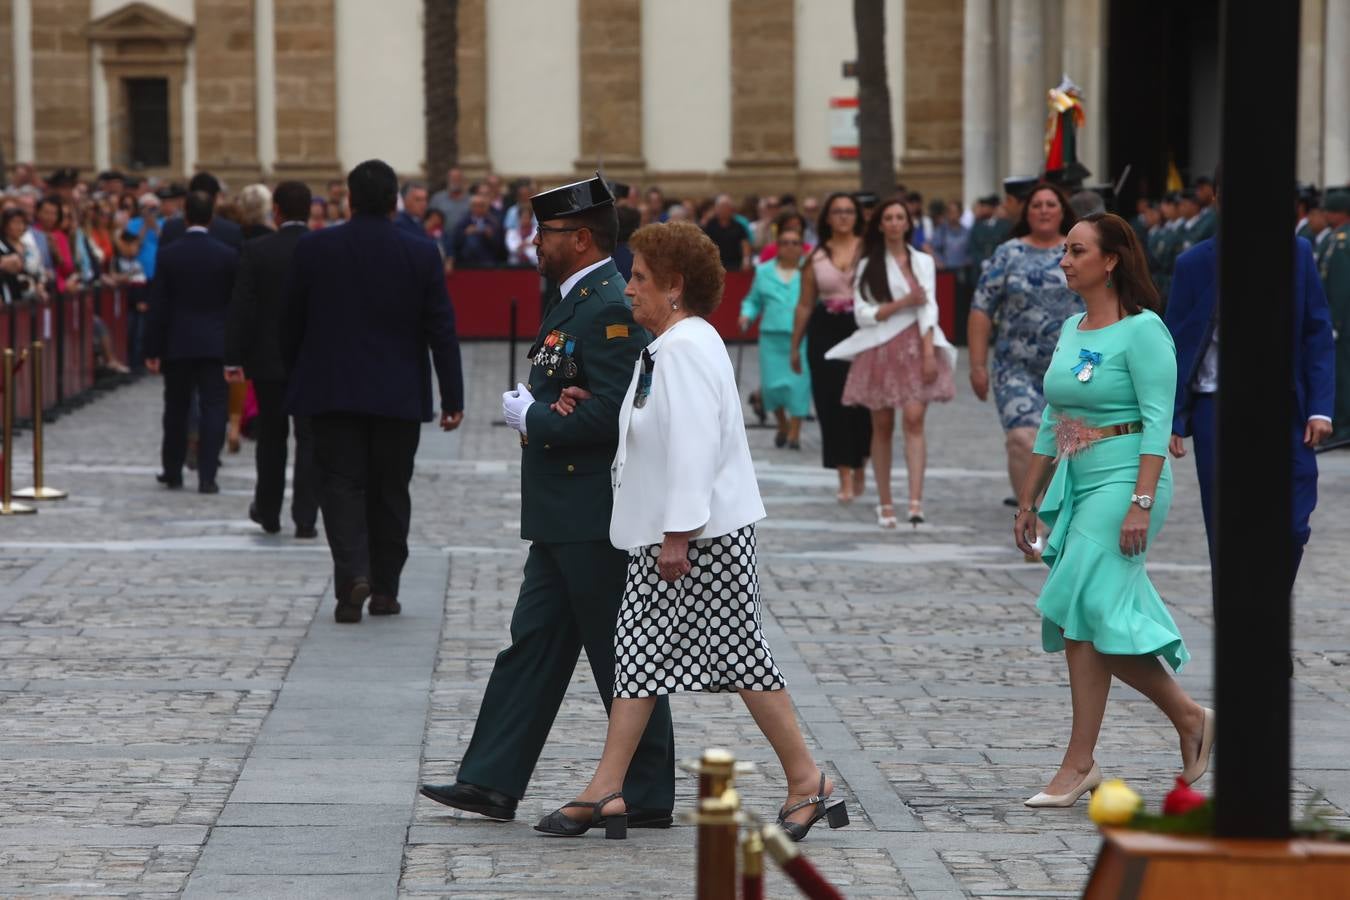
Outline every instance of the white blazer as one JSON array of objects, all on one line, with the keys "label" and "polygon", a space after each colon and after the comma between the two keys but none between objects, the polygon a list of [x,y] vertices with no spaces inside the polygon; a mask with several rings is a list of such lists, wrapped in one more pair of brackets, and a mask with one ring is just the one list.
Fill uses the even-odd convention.
[{"label": "white blazer", "polygon": [[[922,336],[933,330],[935,349],[948,355],[951,366],[955,369],[957,352],[945,336],[938,322],[939,312],[936,299],[936,265],[932,255],[909,247],[910,263],[916,279],[926,295],[927,301],[923,306],[904,308],[883,321],[877,319],[879,304],[873,300],[862,279],[868,260],[860,260],[854,282],[855,295],[854,314],[859,329],[825,353],[826,359],[851,360],[863,352],[883,345],[917,322]],[[886,256],[887,275],[892,301],[908,296],[910,289],[897,261],[889,252]]]},{"label": "white blazer", "polygon": [[646,348],[654,364],[649,394],[641,407],[634,406],[644,362],[640,356],[619,414],[619,442],[612,467],[613,507],[609,538],[616,548],[632,550],[662,543],[667,532],[698,532],[697,539],[720,537],[766,517],[748,445],[733,367],[724,343],[713,326],[699,316],[678,321]]}]

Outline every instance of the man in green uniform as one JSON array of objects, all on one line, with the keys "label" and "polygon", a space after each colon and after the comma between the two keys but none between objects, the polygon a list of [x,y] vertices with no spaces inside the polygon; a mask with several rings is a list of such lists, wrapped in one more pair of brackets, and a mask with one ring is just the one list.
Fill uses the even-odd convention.
[{"label": "man in green uniform", "polygon": [[971,226],[968,239],[969,264],[971,271],[970,283],[975,283],[982,272],[984,264],[993,254],[999,244],[1006,240],[1012,226],[1006,220],[995,215],[998,205],[998,198],[995,194],[977,198],[973,207],[974,220]]},{"label": "man in green uniform", "polygon": [[1325,198],[1323,206],[1330,233],[1324,240],[1319,259],[1319,267],[1330,310],[1335,341],[1335,403],[1333,417],[1333,434],[1329,443],[1340,443],[1350,441],[1350,191],[1331,192]]},{"label": "man in green uniform", "polygon": [[[619,411],[638,356],[650,338],[634,321],[624,293],[626,285],[611,259],[618,228],[611,192],[598,177],[538,194],[530,200],[538,225],[537,244],[540,273],[560,287],[551,292],[531,358],[530,382],[503,396],[504,417],[519,432],[522,451],[522,537],[531,543],[511,627],[512,645],[497,656],[470,743],[453,784],[423,784],[421,794],[443,804],[496,819],[513,819],[584,647],[606,710],[611,704],[614,673],[614,633],[626,579],[628,555],[609,544],[612,496],[609,470],[617,448]],[[670,827],[674,801],[674,747],[668,702],[662,697],[640,743],[624,785],[629,827]],[[565,387],[581,387],[592,397],[569,416],[560,416],[551,408]],[[598,746],[606,739],[602,729],[591,736]]]}]

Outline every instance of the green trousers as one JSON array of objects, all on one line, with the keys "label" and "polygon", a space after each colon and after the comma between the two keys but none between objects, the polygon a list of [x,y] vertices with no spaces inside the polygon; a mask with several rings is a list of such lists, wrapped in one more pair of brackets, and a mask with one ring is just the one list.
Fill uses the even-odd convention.
[{"label": "green trousers", "polygon": [[[614,675],[614,634],[626,579],[628,554],[603,541],[560,544],[532,543],[524,570],[524,577],[511,623],[511,646],[498,655],[480,708],[473,735],[458,772],[459,780],[521,799],[557,715],[583,646],[607,712],[611,705]],[[624,798],[630,809],[671,810],[674,803],[674,744],[668,700],[661,697],[630,765],[624,787]],[[602,729],[580,739],[600,749],[606,736]]]}]

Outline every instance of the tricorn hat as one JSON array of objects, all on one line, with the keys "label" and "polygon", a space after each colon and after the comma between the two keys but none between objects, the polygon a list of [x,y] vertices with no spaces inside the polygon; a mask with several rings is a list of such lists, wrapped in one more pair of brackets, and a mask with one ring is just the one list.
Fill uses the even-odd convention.
[{"label": "tricorn hat", "polygon": [[1003,179],[1004,193],[1019,200],[1025,200],[1037,183],[1041,181],[1037,176],[1013,176]]},{"label": "tricorn hat", "polygon": [[537,221],[545,221],[578,215],[591,209],[613,205],[615,198],[598,171],[594,178],[580,181],[541,192],[531,197],[531,206]]},{"label": "tricorn hat", "polygon": [[1343,190],[1336,190],[1328,193],[1325,197],[1322,206],[1327,212],[1350,213],[1350,192]]}]

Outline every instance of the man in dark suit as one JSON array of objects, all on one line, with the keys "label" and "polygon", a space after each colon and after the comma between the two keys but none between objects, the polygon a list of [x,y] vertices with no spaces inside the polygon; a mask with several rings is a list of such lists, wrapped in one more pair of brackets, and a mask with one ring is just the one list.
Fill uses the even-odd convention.
[{"label": "man in dark suit", "polygon": [[428,204],[426,186],[419,182],[413,181],[405,184],[401,191],[403,207],[395,216],[395,225],[410,235],[426,240],[434,240],[427,232],[424,225]]},{"label": "man in dark suit", "polygon": [[[1182,437],[1193,437],[1200,491],[1212,566],[1215,553],[1216,395],[1221,383],[1218,362],[1217,238],[1207,238],[1177,258],[1165,319],[1176,345],[1178,378],[1170,452],[1178,459],[1186,454]],[[1318,472],[1314,448],[1331,434],[1334,380],[1333,338],[1327,301],[1320,284],[1310,245],[1303,238],[1294,238],[1296,246],[1292,304],[1271,303],[1271,315],[1292,312],[1294,341],[1291,386],[1296,398],[1296,420],[1288,424],[1293,471],[1293,520],[1291,524],[1295,545],[1295,574],[1310,533],[1309,519],[1316,505]]]},{"label": "man in dark suit", "polygon": [[354,218],[342,225],[312,232],[299,239],[292,258],[282,350],[288,372],[287,409],[293,415],[311,417],[325,529],[334,563],[338,622],[359,623],[367,597],[372,615],[398,614],[398,582],[406,559],[411,509],[409,485],[423,421],[432,421],[431,360],[439,380],[442,430],[456,429],[463,419],[463,387],[459,346],[439,253],[434,243],[407,235],[390,222],[398,194],[397,176],[385,162],[373,160],[358,164],[347,177]]},{"label": "man in dark suit", "polygon": [[200,453],[198,474],[200,493],[217,494],[216,474],[226,426],[226,386],[223,371],[226,320],[237,261],[237,252],[208,235],[208,226],[214,210],[214,199],[206,192],[191,192],[185,204],[186,231],[181,240],[159,254],[156,276],[152,283],[146,337],[146,367],[153,373],[163,372],[165,380],[161,482],[171,488],[182,487],[182,468],[186,459],[189,409],[194,388],[200,397]]},{"label": "man in dark suit", "polygon": [[[242,248],[243,240],[242,230],[239,225],[227,219],[214,217],[208,229],[211,236],[237,251]],[[174,216],[164,221],[159,238],[159,248],[160,252],[183,236],[190,224],[184,217]],[[213,205],[218,198],[222,186],[216,177],[207,172],[198,172],[189,182],[188,192],[202,192],[210,195]]]},{"label": "man in dark suit", "polygon": [[[285,287],[295,245],[308,230],[307,221],[312,194],[304,182],[288,181],[278,185],[272,199],[277,230],[245,243],[234,285],[225,341],[226,382],[252,380],[259,407],[255,426],[257,483],[248,516],[270,534],[279,532],[284,493],[290,419],[285,412],[286,372],[281,350],[281,328],[285,313]],[[292,515],[298,539],[317,537],[318,498],[309,419],[296,418],[296,456],[294,465]]]}]

